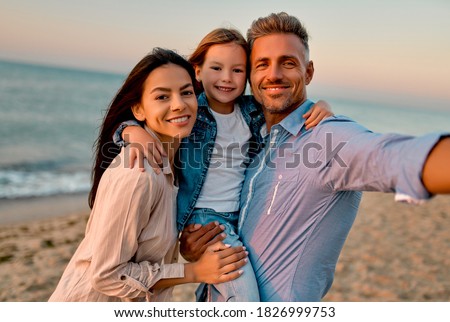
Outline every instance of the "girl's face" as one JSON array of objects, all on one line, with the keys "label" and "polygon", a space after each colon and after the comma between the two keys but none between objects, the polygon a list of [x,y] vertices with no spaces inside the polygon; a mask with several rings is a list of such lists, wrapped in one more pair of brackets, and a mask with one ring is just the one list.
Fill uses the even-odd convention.
[{"label": "girl's face", "polygon": [[145,121],[146,125],[158,135],[162,142],[174,142],[173,138],[178,138],[180,139],[189,135],[196,120],[197,102],[192,82],[188,72],[183,68],[177,65],[169,63],[153,70],[146,79],[140,103],[132,107],[133,114],[140,121]]},{"label": "girl's face", "polygon": [[245,51],[241,46],[231,42],[232,43],[212,45],[207,52],[202,66],[195,66],[197,80],[201,82],[211,108],[216,109],[233,108],[235,99],[243,93],[246,83],[246,69],[247,59]]}]

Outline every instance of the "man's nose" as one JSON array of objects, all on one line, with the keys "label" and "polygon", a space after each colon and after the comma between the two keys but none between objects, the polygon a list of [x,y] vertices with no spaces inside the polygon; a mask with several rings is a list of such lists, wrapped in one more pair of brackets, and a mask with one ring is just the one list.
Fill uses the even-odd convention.
[{"label": "man's nose", "polygon": [[282,72],[280,67],[281,66],[273,64],[275,65],[271,65],[268,70],[267,78],[272,81],[281,79],[282,77]]}]

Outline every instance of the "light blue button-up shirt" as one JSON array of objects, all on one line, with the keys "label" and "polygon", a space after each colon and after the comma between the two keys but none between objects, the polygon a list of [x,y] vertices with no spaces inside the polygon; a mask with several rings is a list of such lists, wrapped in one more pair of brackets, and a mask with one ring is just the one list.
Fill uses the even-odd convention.
[{"label": "light blue button-up shirt", "polygon": [[442,135],[437,133],[419,137],[391,134],[378,134],[370,131],[348,118],[340,116],[328,117],[312,130],[305,131],[303,115],[314,103],[308,100],[278,124],[272,126],[270,133],[265,136],[265,147],[255,158],[247,170],[246,177],[241,196],[241,214],[239,226],[240,235],[249,252],[249,256],[255,270],[262,301],[320,301],[331,286],[338,257],[356,216],[361,197],[361,191],[372,191],[395,192],[397,199],[411,202],[430,198],[420,179],[424,162],[429,152]]}]

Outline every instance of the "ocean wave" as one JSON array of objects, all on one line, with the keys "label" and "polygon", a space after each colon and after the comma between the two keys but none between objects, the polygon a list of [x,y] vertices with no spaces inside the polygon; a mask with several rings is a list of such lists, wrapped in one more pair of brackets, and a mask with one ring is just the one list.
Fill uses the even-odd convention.
[{"label": "ocean wave", "polygon": [[43,170],[39,171],[13,170],[12,169],[6,170],[2,169],[0,172],[0,199],[12,199],[32,197],[39,197],[62,194],[86,192],[90,190],[90,173],[86,171],[64,172]]}]

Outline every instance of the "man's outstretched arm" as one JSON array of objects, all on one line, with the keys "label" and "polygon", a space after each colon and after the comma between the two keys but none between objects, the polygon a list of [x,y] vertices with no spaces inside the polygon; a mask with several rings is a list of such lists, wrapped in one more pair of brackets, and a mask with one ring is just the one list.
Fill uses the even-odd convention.
[{"label": "man's outstretched arm", "polygon": [[450,194],[450,137],[447,137],[440,140],[431,151],[424,165],[422,176],[422,178],[425,188],[432,194]]}]

